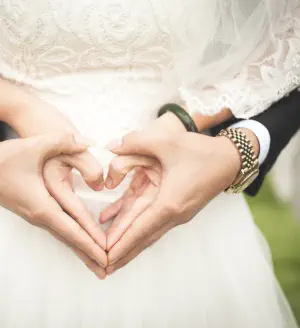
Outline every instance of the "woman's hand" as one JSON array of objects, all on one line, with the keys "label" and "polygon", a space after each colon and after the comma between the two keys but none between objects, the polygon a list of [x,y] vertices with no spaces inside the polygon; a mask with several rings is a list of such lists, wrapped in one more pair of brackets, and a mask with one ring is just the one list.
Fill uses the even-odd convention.
[{"label": "woman's hand", "polygon": [[[107,270],[109,274],[128,263],[143,250],[175,226],[189,222],[196,213],[200,210],[211,200],[232,183],[240,169],[240,159],[239,154],[232,143],[226,137],[211,137],[185,132],[181,122],[172,114],[165,114],[162,118],[151,124],[151,126],[140,132],[134,132],[124,137],[122,142],[109,147],[115,154],[123,156],[114,159],[111,166],[106,186],[115,187],[120,182],[128,170],[136,166],[147,168],[148,172],[152,171],[159,175],[155,182],[147,173],[148,181],[147,188],[141,188],[142,192],[137,195],[136,200],[143,205],[128,206],[128,210],[122,214],[124,199],[102,213],[100,220],[105,220],[113,216],[118,216],[117,222],[113,224],[107,237],[110,250],[108,254],[109,265]],[[147,201],[145,206],[143,199],[145,190],[149,192],[146,196]]]},{"label": "woman's hand", "polygon": [[[107,263],[107,257],[105,252],[99,244],[104,243],[100,236],[96,237],[98,243],[87,233],[81,225],[83,225],[84,217],[77,222],[67,214],[62,209],[45,188],[43,173],[44,164],[49,160],[45,167],[45,171],[47,175],[56,175],[53,182],[51,178],[50,188],[54,188],[56,183],[58,189],[57,191],[59,198],[63,193],[63,188],[67,189],[67,196],[64,202],[66,207],[71,206],[73,198],[68,192],[69,185],[63,186],[64,182],[57,180],[70,170],[69,165],[73,165],[79,169],[89,181],[90,174],[81,162],[82,156],[85,156],[87,145],[81,145],[76,142],[72,135],[68,134],[61,137],[47,134],[23,139],[18,139],[6,141],[0,144],[0,204],[26,219],[29,223],[47,230],[57,238],[72,248],[75,252],[86,264],[92,270],[101,278],[105,278],[105,272],[104,268]],[[72,162],[65,158],[67,167],[62,168],[57,162],[52,160],[56,156],[71,156]],[[93,227],[86,224],[85,228],[93,230]]]},{"label": "woman's hand", "polygon": [[[53,158],[47,161],[43,173],[45,182],[49,192],[56,200],[61,207],[71,216],[80,223],[83,228],[90,234],[99,245],[105,248],[105,236],[95,222],[91,215],[80,200],[75,194],[72,189],[70,178],[71,168],[76,167],[91,188],[97,191],[101,190],[104,186],[102,169],[100,165],[92,155],[87,151],[80,154],[64,155]],[[28,93],[24,89],[4,80],[0,79],[0,87],[2,91],[0,99],[0,119],[4,121],[12,127],[21,138],[26,138],[55,132],[57,135],[69,133],[73,134],[77,138],[83,139],[78,131],[66,117],[59,112],[56,108],[37,97],[32,93]]]},{"label": "woman's hand", "polygon": [[93,239],[104,251],[106,248],[106,238],[104,233],[96,222],[95,217],[94,217],[76,194],[73,189],[71,172],[73,168],[77,169],[85,181],[93,190],[98,191],[102,190],[104,186],[102,168],[96,159],[92,155],[89,151],[85,151],[80,153],[69,155],[63,154],[50,159],[45,164],[43,170],[44,183],[51,196],[57,201],[61,208],[73,218]]}]

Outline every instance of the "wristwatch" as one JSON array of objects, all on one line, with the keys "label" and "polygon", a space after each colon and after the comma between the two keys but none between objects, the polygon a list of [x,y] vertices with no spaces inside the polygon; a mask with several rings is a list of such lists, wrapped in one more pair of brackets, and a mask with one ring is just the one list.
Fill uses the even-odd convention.
[{"label": "wristwatch", "polygon": [[228,128],[223,130],[217,135],[227,137],[235,146],[240,155],[241,161],[241,169],[233,183],[225,190],[225,192],[237,194],[243,191],[256,179],[259,174],[259,164],[258,159],[255,153],[253,145],[244,132],[237,128]]}]

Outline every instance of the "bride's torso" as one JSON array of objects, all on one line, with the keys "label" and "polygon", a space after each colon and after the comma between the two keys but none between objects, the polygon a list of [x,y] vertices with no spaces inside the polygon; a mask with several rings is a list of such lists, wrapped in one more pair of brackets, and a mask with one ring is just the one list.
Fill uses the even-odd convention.
[{"label": "bride's torso", "polygon": [[173,60],[178,53],[195,44],[195,28],[204,14],[202,9],[208,0],[171,0],[90,0],[84,1],[34,0],[17,0],[13,1],[3,0],[0,5],[1,34],[0,39],[0,72],[6,77],[21,83],[32,90],[64,112],[85,135],[106,141],[119,134],[139,127],[155,117],[158,105],[156,97],[163,87],[163,76],[171,69]]}]

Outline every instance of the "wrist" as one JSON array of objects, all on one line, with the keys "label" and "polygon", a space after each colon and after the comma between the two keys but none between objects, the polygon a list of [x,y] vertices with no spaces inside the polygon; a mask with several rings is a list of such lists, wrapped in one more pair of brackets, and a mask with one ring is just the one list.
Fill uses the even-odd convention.
[{"label": "wrist", "polygon": [[14,85],[13,85],[6,81],[2,81],[0,77],[0,82],[1,94],[4,95],[0,97],[0,120],[4,122],[13,127],[15,120],[19,115],[21,111],[25,108],[28,100],[27,94],[21,89]]},{"label": "wrist", "polygon": [[176,133],[181,132],[186,132],[186,128],[185,127],[179,118],[174,114],[170,112],[167,112],[156,120],[157,124],[170,132]]},{"label": "wrist", "polygon": [[65,117],[51,105],[46,103],[40,99],[32,97],[28,97],[27,101],[22,103],[22,107],[15,109],[13,118],[9,124],[18,134],[22,138],[48,133],[71,133],[76,134],[78,133],[77,129],[73,126],[69,120]]},{"label": "wrist", "polygon": [[241,169],[242,165],[241,158],[239,152],[231,140],[224,136],[217,136],[219,137],[214,137],[218,139],[218,145],[220,150],[221,148],[221,154],[220,163],[224,163],[221,165],[226,165],[227,167],[227,176],[228,180],[226,186],[226,187],[232,184],[238,175]]},{"label": "wrist", "polygon": [[0,78],[0,88],[1,92],[0,103],[0,120],[6,123],[21,137],[27,137],[40,134],[57,132],[55,133],[63,133],[67,132],[74,133],[78,133],[74,126],[58,111],[54,107],[20,87]]}]

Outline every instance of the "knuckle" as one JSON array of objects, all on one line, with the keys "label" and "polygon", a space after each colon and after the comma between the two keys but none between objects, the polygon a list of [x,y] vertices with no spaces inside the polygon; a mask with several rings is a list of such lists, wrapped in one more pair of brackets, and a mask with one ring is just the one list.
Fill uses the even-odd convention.
[{"label": "knuckle", "polygon": [[74,145],[75,143],[74,135],[71,132],[67,131],[63,131],[62,133],[58,135],[54,134],[50,134],[48,135],[49,141],[51,144],[52,142],[54,146],[61,150],[65,148],[63,147]]},{"label": "knuckle", "polygon": [[49,220],[50,212],[51,214],[51,209],[47,205],[45,206],[40,206],[36,208],[26,212],[25,215],[30,222],[35,225],[42,225]]},{"label": "knuckle", "polygon": [[29,140],[23,144],[23,151],[29,154],[31,154],[38,149],[45,146],[45,144],[48,145],[49,143],[49,136],[47,135],[43,135],[41,136],[37,136],[29,138]]},{"label": "knuckle", "polygon": [[53,144],[54,147],[60,147],[63,141],[64,140],[62,135],[48,134],[45,137],[45,141],[49,144]]},{"label": "knuckle", "polygon": [[59,144],[62,143],[66,142],[67,143],[74,143],[75,141],[75,139],[73,133],[72,133],[68,131],[64,131],[61,135],[58,136],[57,141]]},{"label": "knuckle", "polygon": [[191,219],[192,218],[188,216],[184,216],[184,215],[179,218],[181,219],[178,219],[175,223],[174,221],[175,225],[175,226],[179,226],[184,225],[190,221]]},{"label": "knuckle", "polygon": [[168,216],[178,215],[182,213],[183,209],[180,202],[178,202],[174,199],[172,199],[168,197],[169,198],[165,198],[160,201],[159,204],[160,211],[164,214]]},{"label": "knuckle", "polygon": [[125,174],[126,172],[127,167],[121,164],[124,164],[124,161],[122,157],[116,157],[111,161],[110,166],[110,171],[112,171],[116,172],[120,174]]},{"label": "knuckle", "polygon": [[127,134],[128,135],[123,136],[122,141],[122,145],[126,147],[132,148],[136,148],[137,144],[140,143],[143,137],[139,131],[133,131]]},{"label": "knuckle", "polygon": [[157,240],[157,238],[153,236],[154,237],[150,237],[145,244],[144,250],[145,249],[151,247]]},{"label": "knuckle", "polygon": [[123,142],[125,143],[129,143],[134,140],[137,140],[135,139],[139,136],[139,132],[137,131],[133,131],[131,132],[130,132],[126,135],[123,137]]}]

